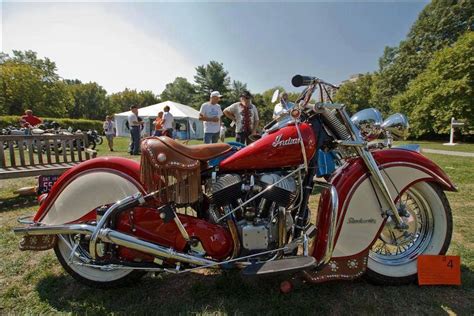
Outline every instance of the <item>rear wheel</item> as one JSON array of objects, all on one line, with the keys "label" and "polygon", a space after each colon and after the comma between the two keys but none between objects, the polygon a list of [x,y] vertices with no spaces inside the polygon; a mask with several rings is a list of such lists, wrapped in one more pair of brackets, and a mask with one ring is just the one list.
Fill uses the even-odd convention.
[{"label": "rear wheel", "polygon": [[90,256],[88,250],[88,242],[80,242],[75,251],[74,255],[70,256],[75,245],[73,235],[62,235],[58,237],[58,241],[54,249],[56,256],[63,267],[73,278],[86,285],[97,288],[109,288],[130,285],[137,282],[146,272],[144,271],[116,269],[103,269],[81,265],[81,263],[85,263],[79,258],[90,259]]},{"label": "rear wheel", "polygon": [[417,259],[419,255],[432,255],[445,254],[450,244],[452,233],[452,217],[450,205],[444,193],[437,185],[424,182],[420,182],[411,186],[403,193],[398,202],[407,211],[407,215],[402,218],[408,226],[408,230],[402,231],[396,229],[393,221],[389,217],[378,239],[372,247],[369,256],[366,275],[369,280],[377,284],[394,285],[410,283],[417,279]]}]

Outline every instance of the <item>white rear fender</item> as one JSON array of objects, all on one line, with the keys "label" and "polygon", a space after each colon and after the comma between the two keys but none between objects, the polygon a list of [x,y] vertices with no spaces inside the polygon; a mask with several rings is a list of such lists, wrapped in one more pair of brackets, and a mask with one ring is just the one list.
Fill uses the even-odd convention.
[{"label": "white rear fender", "polygon": [[55,200],[50,206],[45,216],[40,222],[48,225],[54,225],[67,223],[75,221],[81,218],[99,206],[113,203],[128,196],[136,193],[142,191],[138,184],[132,179],[126,177],[122,174],[106,171],[93,170],[79,175],[70,183],[66,186]]},{"label": "white rear fender", "polygon": [[94,160],[88,165],[81,164],[70,170],[58,179],[48,196],[40,208],[34,219],[37,222],[49,225],[54,225],[74,222],[82,218],[98,207],[106,204],[110,204],[138,192],[144,192],[143,186],[139,183],[139,166],[136,162],[121,158],[100,158]]}]

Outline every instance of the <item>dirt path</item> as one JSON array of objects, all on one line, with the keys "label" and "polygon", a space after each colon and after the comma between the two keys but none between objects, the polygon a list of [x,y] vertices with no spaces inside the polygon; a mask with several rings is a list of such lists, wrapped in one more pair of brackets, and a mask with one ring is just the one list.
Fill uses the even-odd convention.
[{"label": "dirt path", "polygon": [[423,148],[422,151],[423,152],[437,154],[448,155],[453,156],[470,157],[474,157],[474,153],[457,151],[438,150],[432,149]]}]

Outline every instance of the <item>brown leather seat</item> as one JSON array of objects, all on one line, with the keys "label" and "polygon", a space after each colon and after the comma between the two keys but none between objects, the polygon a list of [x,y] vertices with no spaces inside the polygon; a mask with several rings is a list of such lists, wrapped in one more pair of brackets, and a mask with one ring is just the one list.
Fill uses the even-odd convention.
[{"label": "brown leather seat", "polygon": [[168,137],[162,136],[158,138],[162,141],[162,142],[175,151],[180,153],[189,158],[202,161],[206,161],[217,157],[231,150],[232,147],[230,145],[223,143],[210,144],[196,145],[184,145]]}]

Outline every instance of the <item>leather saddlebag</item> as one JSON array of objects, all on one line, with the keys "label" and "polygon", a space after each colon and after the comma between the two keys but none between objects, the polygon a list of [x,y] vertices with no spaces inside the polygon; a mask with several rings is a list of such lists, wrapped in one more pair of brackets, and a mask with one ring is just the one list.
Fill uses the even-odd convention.
[{"label": "leather saddlebag", "polygon": [[164,202],[174,202],[180,205],[196,202],[199,198],[201,191],[200,162],[185,156],[169,147],[157,137],[150,137],[145,139],[141,143],[141,181],[146,187],[148,192],[160,190],[159,198]]}]

